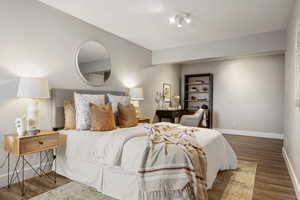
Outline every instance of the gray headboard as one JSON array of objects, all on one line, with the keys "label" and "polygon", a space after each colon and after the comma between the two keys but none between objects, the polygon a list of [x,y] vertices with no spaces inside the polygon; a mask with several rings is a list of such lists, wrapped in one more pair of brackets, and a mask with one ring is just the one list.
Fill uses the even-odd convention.
[{"label": "gray headboard", "polygon": [[74,98],[74,92],[80,93],[83,94],[105,94],[106,98],[106,102],[107,100],[107,94],[119,95],[122,96],[126,95],[125,92],[111,91],[106,91],[88,90],[84,90],[64,89],[52,89],[51,92],[52,110],[51,115],[52,113],[52,128],[55,129],[60,129],[64,127],[64,101],[69,100],[73,100]]}]

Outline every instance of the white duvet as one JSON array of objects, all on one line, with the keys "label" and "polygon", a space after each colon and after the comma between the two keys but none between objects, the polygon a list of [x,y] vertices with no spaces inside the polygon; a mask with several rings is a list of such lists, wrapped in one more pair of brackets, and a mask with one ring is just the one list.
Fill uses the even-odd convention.
[{"label": "white duvet", "polygon": [[[59,160],[63,161],[63,157],[67,158],[64,164],[66,166],[72,166],[71,162],[78,163],[81,165],[78,169],[87,167],[91,169],[96,166],[106,166],[119,167],[130,172],[136,172],[140,165],[144,150],[147,145],[147,138],[146,133],[148,129],[146,128],[147,124],[139,124],[138,126],[130,128],[125,128],[107,132],[73,131],[60,131],[68,135],[66,150],[59,153],[60,158]],[[197,142],[201,145],[206,153],[208,163],[207,178],[208,186],[210,189],[217,175],[218,171],[222,170],[233,169],[237,168],[237,161],[236,156],[231,147],[225,139],[222,134],[215,130],[198,128],[199,132],[196,137]],[[90,174],[92,175],[81,178],[86,183],[97,176],[96,174]],[[80,162],[76,162],[76,160],[80,160]],[[173,124],[167,123],[169,125]]]}]

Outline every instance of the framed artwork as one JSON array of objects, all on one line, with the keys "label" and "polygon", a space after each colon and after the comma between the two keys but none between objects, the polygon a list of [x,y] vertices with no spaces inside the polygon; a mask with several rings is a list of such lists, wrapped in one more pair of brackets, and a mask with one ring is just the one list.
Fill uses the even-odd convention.
[{"label": "framed artwork", "polygon": [[171,103],[171,84],[165,83],[163,83],[163,95],[164,101],[169,103],[170,101]]},{"label": "framed artwork", "polygon": [[300,107],[300,19],[298,19],[296,27],[296,33],[295,56],[295,88],[296,106],[299,107]]}]

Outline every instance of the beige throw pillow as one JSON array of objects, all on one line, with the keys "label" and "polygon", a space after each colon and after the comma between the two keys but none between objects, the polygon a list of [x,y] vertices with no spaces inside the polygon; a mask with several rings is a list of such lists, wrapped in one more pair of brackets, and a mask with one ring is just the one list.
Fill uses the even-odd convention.
[{"label": "beige throw pillow", "polygon": [[119,126],[122,128],[132,127],[137,125],[138,124],[138,120],[136,115],[136,111],[133,105],[131,104],[126,105],[120,104],[118,106],[118,112]]},{"label": "beige throw pillow", "polygon": [[76,115],[75,106],[73,101],[65,101],[64,104],[64,108],[65,124],[64,129],[67,130],[77,129],[76,128]]},{"label": "beige throw pillow", "polygon": [[112,107],[110,103],[109,104],[97,106],[97,105],[90,103],[91,121],[91,126],[90,130],[93,131],[110,131],[116,129],[116,125],[114,115],[112,111]]}]

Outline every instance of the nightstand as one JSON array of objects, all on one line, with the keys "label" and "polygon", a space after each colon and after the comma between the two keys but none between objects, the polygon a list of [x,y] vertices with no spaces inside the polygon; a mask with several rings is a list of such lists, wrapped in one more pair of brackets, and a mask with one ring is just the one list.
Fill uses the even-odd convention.
[{"label": "nightstand", "polygon": [[[66,135],[53,131],[42,131],[36,135],[19,137],[15,134],[10,134],[4,135],[4,148],[7,153],[8,173],[8,189],[12,183],[13,184],[16,179],[19,183],[20,187],[22,196],[25,194],[24,187],[24,167],[28,166],[39,176],[46,175],[56,183],[56,154],[55,150],[60,147],[65,145],[66,141]],[[34,167],[25,157],[25,156],[39,151],[39,156],[40,162],[38,167]],[[17,156],[17,160],[10,178],[10,154],[13,154]],[[54,165],[54,170],[53,177],[48,174],[47,172],[52,170],[53,163]]]},{"label": "nightstand", "polygon": [[138,123],[150,123],[150,119],[144,118],[139,118],[138,121]]}]

